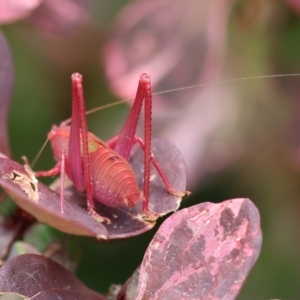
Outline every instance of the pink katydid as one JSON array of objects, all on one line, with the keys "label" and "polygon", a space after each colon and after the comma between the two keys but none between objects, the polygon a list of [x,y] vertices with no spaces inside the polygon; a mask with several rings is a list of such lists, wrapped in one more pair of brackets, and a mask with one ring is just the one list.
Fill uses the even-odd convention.
[{"label": "pink katydid", "polygon": [[[150,77],[146,74],[141,74],[136,96],[132,109],[119,135],[111,139],[106,143],[87,130],[87,126],[82,81],[82,76],[76,72],[72,76],[72,112],[71,125],[66,121],[57,126],[54,125],[48,135],[55,158],[58,162],[52,170],[36,172],[36,176],[53,176],[61,173],[61,212],[63,213],[64,192],[63,194],[64,177],[65,172],[79,192],[86,191],[87,199],[87,208],[90,214],[100,222],[105,221],[110,222],[110,220],[99,215],[95,210],[94,199],[108,206],[123,207],[133,207],[139,202],[141,195],[134,172],[128,162],[133,144],[138,143],[144,151],[144,171],[143,212],[146,217],[152,217],[149,208],[150,172],[150,165],[153,164],[163,181],[167,192],[181,197],[189,192],[173,190],[169,181],[151,152],[151,132],[152,94]],[[143,102],[145,109],[145,123],[144,140],[136,135],[136,130]]]}]

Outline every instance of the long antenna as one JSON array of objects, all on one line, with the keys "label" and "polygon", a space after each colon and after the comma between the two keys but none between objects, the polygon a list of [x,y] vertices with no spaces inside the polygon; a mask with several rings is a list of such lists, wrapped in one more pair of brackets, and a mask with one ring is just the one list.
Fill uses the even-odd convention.
[{"label": "long antenna", "polygon": [[[209,83],[205,83],[193,85],[182,87],[166,90],[160,92],[156,92],[152,94],[153,96],[171,93],[185,90],[198,88],[229,83],[234,82],[249,80],[260,79],[268,79],[272,78],[289,77],[295,77],[300,76],[300,73],[293,73],[289,74],[285,74],[265,75],[251,76],[247,77],[228,79],[216,81],[213,81]],[[86,115],[115,106],[126,102],[132,101],[135,99],[131,98],[127,98],[122,100],[105,105],[92,109],[86,111]],[[65,121],[66,125],[67,124],[71,122],[70,118]]]},{"label": "long antenna", "polygon": [[[160,92],[156,92],[152,94],[153,96],[171,93],[185,90],[198,88],[211,86],[229,83],[242,81],[249,80],[277,78],[290,77],[296,77],[300,76],[300,73],[291,73],[289,74],[282,74],[266,75],[262,75],[245,77],[228,79],[216,81],[213,81],[209,83],[204,83],[193,85],[182,87],[166,90]],[[92,113],[109,108],[114,106],[134,100],[133,98],[128,98],[99,107],[86,111],[86,115],[92,114]],[[49,140],[47,139],[38,153],[34,159],[31,165],[31,167],[33,167],[40,156],[45,147]],[[65,120],[64,123],[67,124],[71,122],[71,118]]]},{"label": "long antenna", "polygon": [[235,82],[247,80],[262,79],[278,78],[283,77],[295,77],[300,76],[300,73],[292,73],[290,74],[282,74],[268,75],[264,75],[245,77],[237,78],[221,80],[219,81],[213,81],[209,83],[205,83],[176,88],[154,93],[152,94],[154,95],[158,95],[170,93],[184,90],[210,86]]},{"label": "long antenna", "polygon": [[46,146],[49,140],[48,136],[46,140],[35,157],[30,166],[30,168],[34,168],[33,167],[39,158],[41,154]]}]

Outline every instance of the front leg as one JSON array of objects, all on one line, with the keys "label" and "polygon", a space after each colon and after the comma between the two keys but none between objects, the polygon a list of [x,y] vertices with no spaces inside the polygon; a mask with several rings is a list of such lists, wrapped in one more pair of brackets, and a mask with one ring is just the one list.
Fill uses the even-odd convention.
[{"label": "front leg", "polygon": [[58,162],[53,168],[47,171],[42,171],[34,172],[35,177],[52,177],[60,174],[61,170],[61,162]]},{"label": "front leg", "polygon": [[52,177],[61,174],[60,181],[60,211],[63,215],[64,211],[64,193],[65,173],[65,158],[66,154],[62,151],[61,156],[61,161],[56,164],[53,168],[47,171],[39,171],[34,173],[35,175],[35,177]]}]

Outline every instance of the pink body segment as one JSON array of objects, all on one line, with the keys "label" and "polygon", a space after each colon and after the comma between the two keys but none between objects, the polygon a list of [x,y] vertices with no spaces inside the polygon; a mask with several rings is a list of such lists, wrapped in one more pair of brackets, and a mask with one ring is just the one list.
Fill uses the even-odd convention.
[{"label": "pink body segment", "polygon": [[[91,179],[93,188],[93,198],[108,206],[121,207],[134,207],[140,199],[140,193],[137,181],[133,170],[128,162],[100,139],[93,134],[89,132],[87,136],[88,138],[88,149],[90,160]],[[49,140],[50,140],[54,156],[58,162],[61,162],[61,153],[68,153],[68,149],[70,133],[70,126],[53,126],[53,127],[48,136]],[[70,169],[69,159],[66,155],[65,162],[65,171],[68,177],[73,181],[73,176],[72,169]],[[57,174],[61,171],[57,166]],[[37,171],[37,176],[43,175],[38,173]]]}]

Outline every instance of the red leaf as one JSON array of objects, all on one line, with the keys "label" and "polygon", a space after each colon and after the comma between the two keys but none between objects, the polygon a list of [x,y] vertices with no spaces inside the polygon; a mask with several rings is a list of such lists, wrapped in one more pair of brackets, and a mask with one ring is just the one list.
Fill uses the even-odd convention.
[{"label": "red leaf", "polygon": [[138,290],[135,300],[148,299],[154,300],[159,299],[170,299],[174,300],[181,299],[235,299],[246,277],[259,255],[262,240],[259,211],[249,199],[233,199],[218,204],[204,203],[179,211],[167,219],[161,226],[148,247],[141,266]]}]

